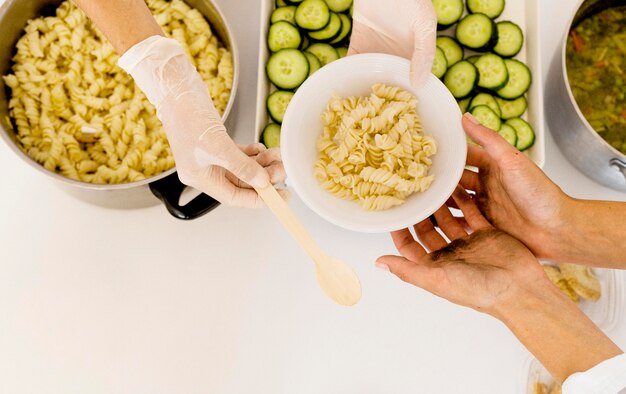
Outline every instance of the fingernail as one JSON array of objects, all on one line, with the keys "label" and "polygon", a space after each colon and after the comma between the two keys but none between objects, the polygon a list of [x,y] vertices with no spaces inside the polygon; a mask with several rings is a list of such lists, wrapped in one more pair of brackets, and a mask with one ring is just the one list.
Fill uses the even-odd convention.
[{"label": "fingernail", "polygon": [[375,265],[377,268],[387,272],[390,272],[390,270],[389,266],[385,264],[378,261],[375,264]]},{"label": "fingernail", "polygon": [[269,182],[269,176],[266,171],[261,171],[254,177],[250,183],[251,186],[258,189],[268,186]]},{"label": "fingernail", "polygon": [[480,125],[481,124],[470,112],[464,114],[464,117],[474,124],[476,125]]}]

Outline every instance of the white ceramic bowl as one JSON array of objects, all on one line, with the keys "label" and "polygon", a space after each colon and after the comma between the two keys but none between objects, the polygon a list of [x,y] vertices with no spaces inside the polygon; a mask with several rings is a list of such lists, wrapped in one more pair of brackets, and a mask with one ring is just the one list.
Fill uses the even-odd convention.
[{"label": "white ceramic bowl", "polygon": [[[366,54],[348,57],[329,64],[313,75],[300,87],[289,105],[282,127],[281,150],[289,184],[309,208],[331,223],[350,230],[368,233],[382,233],[406,228],[427,218],[446,202],[459,182],[465,166],[467,151],[466,137],[461,124],[461,112],[455,100],[441,81],[431,74],[421,89],[412,88],[409,78],[410,64],[408,60],[393,56],[378,54]],[[426,134],[432,135],[438,143],[438,152],[433,158],[433,165],[430,171],[436,178],[430,189],[423,193],[412,194],[403,205],[385,211],[371,212],[362,209],[359,204],[338,198],[323,190],[313,175],[313,167],[317,157],[316,142],[322,131],[321,116],[333,94],[343,97],[354,96],[368,96],[376,82],[400,87],[416,95],[419,101],[418,110]]]}]

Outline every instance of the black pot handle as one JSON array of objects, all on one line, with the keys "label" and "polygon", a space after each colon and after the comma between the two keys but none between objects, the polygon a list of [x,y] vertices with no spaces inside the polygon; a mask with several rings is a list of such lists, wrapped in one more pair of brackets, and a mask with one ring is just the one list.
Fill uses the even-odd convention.
[{"label": "black pot handle", "polygon": [[218,206],[220,202],[205,194],[201,194],[183,207],[179,205],[180,197],[187,186],[181,183],[176,172],[160,180],[150,183],[150,190],[158,199],[162,201],[171,215],[180,220],[191,220],[196,219],[210,212]]}]

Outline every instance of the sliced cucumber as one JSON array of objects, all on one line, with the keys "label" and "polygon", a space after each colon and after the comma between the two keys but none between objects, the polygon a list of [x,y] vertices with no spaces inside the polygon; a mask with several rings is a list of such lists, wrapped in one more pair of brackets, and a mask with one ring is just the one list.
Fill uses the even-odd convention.
[{"label": "sliced cucumber", "polygon": [[271,19],[272,24],[282,21],[288,22],[295,25],[295,18],[296,6],[283,6],[285,7],[280,7],[276,9],[272,12]]},{"label": "sliced cucumber", "polygon": [[306,35],[303,35],[302,40],[301,47],[300,45],[300,50],[303,51],[307,49],[310,45],[310,41]]},{"label": "sliced cucumber", "polygon": [[466,61],[460,61],[450,68],[448,70],[444,78],[444,83],[456,99],[463,99],[471,95],[474,91],[478,83],[478,71],[474,65]]},{"label": "sliced cucumber", "polygon": [[500,129],[498,133],[508,142],[514,147],[516,147],[517,141],[518,139],[516,130],[511,126],[508,124],[503,124]]},{"label": "sliced cucumber", "polygon": [[309,63],[306,57],[301,51],[294,49],[283,49],[271,55],[268,61],[266,68],[269,80],[280,89],[285,90],[290,90],[295,89],[301,85],[306,79],[309,73]]},{"label": "sliced cucumber", "polygon": [[324,0],[303,0],[296,10],[295,19],[298,26],[304,29],[312,31],[324,29],[330,21],[331,17],[331,12]]},{"label": "sliced cucumber", "polygon": [[490,18],[494,19],[501,15],[505,8],[505,0],[467,0],[467,7],[470,13],[480,13],[484,14]]},{"label": "sliced cucumber", "polygon": [[497,132],[501,129],[502,121],[500,118],[492,109],[485,105],[474,107],[470,112],[482,125],[488,128]]},{"label": "sliced cucumber", "polygon": [[280,147],[281,128],[278,124],[270,123],[264,129],[262,136],[262,140],[264,144],[268,148],[276,148]]},{"label": "sliced cucumber", "polygon": [[503,88],[497,91],[497,93],[502,99],[513,100],[523,96],[529,89],[532,83],[532,75],[529,68],[520,61],[512,59],[504,59],[509,75],[509,81]]},{"label": "sliced cucumber", "polygon": [[436,47],[436,52],[435,59],[433,63],[432,72],[437,78],[442,79],[445,74],[448,68],[448,62],[445,53],[440,47]]},{"label": "sliced cucumber", "polygon": [[451,37],[445,36],[438,36],[436,43],[437,47],[441,48],[445,54],[448,63],[448,67],[452,66],[463,59],[463,49],[457,41]]},{"label": "sliced cucumber", "polygon": [[333,41],[342,31],[342,21],[338,14],[331,12],[330,21],[325,28],[317,31],[310,31],[308,34],[311,39],[315,41],[328,42]]},{"label": "sliced cucumber", "polygon": [[500,107],[496,99],[492,95],[485,93],[480,93],[474,97],[469,105],[469,111],[472,111],[476,107],[481,105],[485,105],[494,111],[498,117],[502,118],[502,112]]},{"label": "sliced cucumber", "polygon": [[467,112],[469,105],[471,101],[471,98],[468,98],[458,101],[458,104],[461,111],[463,113]]},{"label": "sliced cucumber", "polygon": [[309,63],[309,75],[307,76],[310,76],[320,69],[322,67],[321,64],[320,60],[314,55],[313,54],[308,52],[303,52],[306,57]]},{"label": "sliced cucumber", "polygon": [[479,72],[479,81],[478,86],[482,88],[496,91],[502,88],[507,84],[509,77],[507,67],[504,61],[500,56],[490,53],[482,56],[476,61],[475,65]]},{"label": "sliced cucumber", "polygon": [[469,14],[461,20],[457,26],[456,35],[457,40],[465,47],[481,52],[486,52],[492,50],[497,43],[498,34],[496,24],[488,17],[485,14]]},{"label": "sliced cucumber", "polygon": [[502,111],[501,117],[506,120],[521,117],[526,111],[528,106],[526,98],[523,96],[519,98],[514,100],[505,100],[498,97],[495,98]]},{"label": "sliced cucumber", "polygon": [[276,0],[276,6],[277,8],[281,7],[288,6],[287,2],[284,0]]},{"label": "sliced cucumber", "polygon": [[503,57],[508,58],[516,56],[522,49],[524,41],[524,36],[520,27],[514,23],[509,21],[505,21],[497,23],[498,37],[498,41],[493,50],[497,54]]},{"label": "sliced cucumber", "polygon": [[320,61],[323,66],[332,62],[339,59],[339,55],[336,49],[329,44],[321,43],[317,43],[311,45],[306,51],[316,56]]},{"label": "sliced cucumber", "polygon": [[351,18],[344,14],[338,14],[341,19],[342,24],[342,28],[340,33],[335,39],[330,42],[332,45],[336,45],[341,43],[348,38],[352,31],[352,23]]},{"label": "sliced cucumber", "polygon": [[529,149],[534,145],[535,141],[535,134],[534,130],[530,124],[524,120],[520,118],[509,119],[506,123],[507,124],[515,129],[517,136],[516,148],[521,151],[524,151]]},{"label": "sliced cucumber", "polygon": [[471,56],[465,59],[466,60],[473,64],[475,64],[477,61],[481,56],[482,55],[473,55],[475,56]]},{"label": "sliced cucumber", "polygon": [[279,90],[271,94],[268,98],[266,103],[268,112],[271,118],[277,123],[281,124],[283,121],[285,113],[290,102],[294,95],[293,92]]},{"label": "sliced cucumber", "polygon": [[348,47],[338,47],[340,48],[336,48],[338,54],[340,58],[343,58],[347,56],[349,49]]},{"label": "sliced cucumber", "polygon": [[298,49],[302,42],[302,37],[297,27],[288,22],[280,21],[270,26],[268,37],[268,47],[273,52],[277,52],[283,49]]},{"label": "sliced cucumber", "polygon": [[464,10],[464,5],[463,0],[433,0],[433,4],[436,12],[437,17],[438,29],[443,31],[460,20],[463,14]]},{"label": "sliced cucumber", "polygon": [[330,10],[334,12],[339,13],[344,12],[350,9],[350,8],[353,4],[353,0],[326,0],[326,2]]}]

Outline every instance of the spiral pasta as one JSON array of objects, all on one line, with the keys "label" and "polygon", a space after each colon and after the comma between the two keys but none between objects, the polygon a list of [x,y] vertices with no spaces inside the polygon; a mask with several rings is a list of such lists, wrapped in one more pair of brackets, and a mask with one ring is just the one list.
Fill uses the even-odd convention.
[{"label": "spiral pasta", "polygon": [[[10,113],[20,147],[25,153],[48,169],[69,178],[94,184],[113,184],[134,182],[160,174],[175,166],[173,156],[155,109],[127,74],[117,66],[118,56],[110,44],[88,19],[85,14],[70,1],[65,1],[58,7],[54,16],[42,17],[30,20],[17,44],[11,73],[2,78],[11,91],[9,105]],[[224,113],[230,98],[234,72],[232,55],[213,33],[210,25],[199,11],[190,7],[182,0],[146,0],[147,4],[166,34],[180,42],[204,81],[219,112]]]},{"label": "spiral pasta", "polygon": [[323,130],[317,142],[318,158],[314,165],[314,176],[325,190],[340,198],[357,202],[366,210],[376,211],[385,210],[403,204],[411,194],[426,191],[435,179],[433,175],[428,175],[432,162],[432,158],[437,152],[437,142],[430,136],[424,135],[420,119],[416,112],[417,98],[408,92],[396,87],[379,84],[372,87],[372,94],[368,97],[351,97],[344,99],[335,97],[330,101],[321,117]]}]

